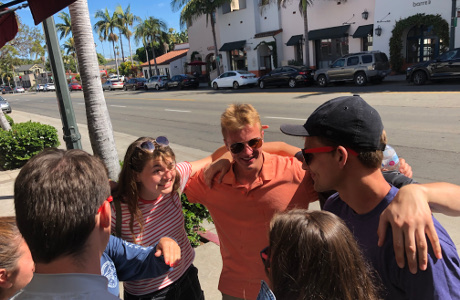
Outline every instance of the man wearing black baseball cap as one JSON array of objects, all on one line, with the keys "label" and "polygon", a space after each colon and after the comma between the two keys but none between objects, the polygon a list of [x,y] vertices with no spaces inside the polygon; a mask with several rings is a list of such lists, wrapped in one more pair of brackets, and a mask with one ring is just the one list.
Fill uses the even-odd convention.
[{"label": "man wearing black baseball cap", "polygon": [[377,230],[380,215],[391,202],[399,190],[387,183],[380,170],[381,162],[386,142],[382,121],[377,111],[358,96],[347,96],[330,100],[321,105],[313,112],[304,125],[281,125],[281,131],[286,134],[305,137],[305,147],[302,151],[304,158],[304,168],[309,171],[314,181],[314,187],[319,192],[333,190],[338,192],[327,200],[324,209],[341,217],[353,233],[365,256],[379,274],[385,288],[384,299],[460,299],[460,271],[459,258],[453,242],[443,227],[433,218],[434,225],[442,247],[442,259],[437,259],[430,247],[428,254],[428,268],[416,275],[411,274],[407,266],[402,269],[398,268],[394,254],[392,233],[388,230],[384,245],[379,249]]}]

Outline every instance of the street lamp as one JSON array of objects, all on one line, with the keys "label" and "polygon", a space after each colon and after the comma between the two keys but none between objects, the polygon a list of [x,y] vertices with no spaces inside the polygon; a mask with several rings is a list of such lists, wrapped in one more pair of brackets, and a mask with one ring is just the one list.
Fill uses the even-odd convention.
[{"label": "street lamp", "polygon": [[377,36],[381,36],[382,32],[382,29],[380,25],[375,29],[375,32]]},{"label": "street lamp", "polygon": [[362,11],[362,18],[365,20],[367,20],[369,15],[369,12],[366,10],[365,9],[363,13]]}]

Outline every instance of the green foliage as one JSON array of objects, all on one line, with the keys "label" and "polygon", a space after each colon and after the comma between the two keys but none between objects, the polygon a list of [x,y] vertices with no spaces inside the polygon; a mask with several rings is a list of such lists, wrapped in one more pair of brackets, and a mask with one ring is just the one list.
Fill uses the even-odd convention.
[{"label": "green foliage", "polygon": [[10,126],[13,126],[14,122],[14,121],[9,115],[5,114],[4,115],[6,118]]},{"label": "green foliage", "polygon": [[[136,55],[138,58],[138,60],[142,62],[142,63],[147,62],[147,58],[146,54],[145,49],[144,47],[139,47],[141,48],[136,49]],[[155,45],[154,48],[155,53],[155,57],[158,57],[164,54],[164,48],[159,45]],[[153,60],[153,56],[150,46],[149,48],[149,53],[148,53],[150,61],[152,58]]]},{"label": "green foliage", "polygon": [[404,63],[404,59],[402,55],[403,42],[402,39],[403,32],[415,26],[420,26],[428,24],[433,26],[432,32],[440,37],[440,51],[443,52],[448,48],[449,42],[449,25],[439,14],[435,15],[416,14],[405,19],[397,21],[393,30],[392,31],[392,36],[390,39],[390,63],[393,70],[398,73],[402,71],[402,67]]},{"label": "green foliage", "polygon": [[0,130],[0,168],[7,170],[19,168],[23,166],[29,159],[46,148],[59,146],[57,130],[52,126],[30,121],[29,122],[13,124],[10,131]]},{"label": "green foliage", "polygon": [[136,77],[137,73],[137,67],[136,63],[132,64],[131,61],[127,61],[120,64],[119,69],[120,74],[123,75],[130,77]]},{"label": "green foliage", "polygon": [[99,53],[97,53],[97,56],[99,65],[106,65],[107,63],[107,61],[103,55]]},{"label": "green foliage", "polygon": [[213,222],[208,210],[201,204],[193,203],[188,202],[185,194],[181,195],[182,208],[184,217],[185,225],[185,229],[192,247],[197,247],[200,243],[200,236],[196,233],[196,229],[204,231],[204,228],[200,225],[205,219],[209,222]]}]

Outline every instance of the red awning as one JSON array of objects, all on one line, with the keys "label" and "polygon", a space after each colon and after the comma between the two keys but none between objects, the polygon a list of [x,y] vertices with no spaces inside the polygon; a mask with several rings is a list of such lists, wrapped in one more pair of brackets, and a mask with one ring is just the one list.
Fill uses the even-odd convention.
[{"label": "red awning", "polygon": [[77,0],[28,0],[29,6],[33,16],[36,25],[37,25],[49,17],[76,1]]},{"label": "red awning", "polygon": [[[16,16],[14,12],[10,12],[12,13],[7,13],[0,16],[0,48],[4,46],[7,42],[13,39],[16,35],[18,31],[18,24]],[[8,9],[3,9],[6,10],[10,10]]]}]

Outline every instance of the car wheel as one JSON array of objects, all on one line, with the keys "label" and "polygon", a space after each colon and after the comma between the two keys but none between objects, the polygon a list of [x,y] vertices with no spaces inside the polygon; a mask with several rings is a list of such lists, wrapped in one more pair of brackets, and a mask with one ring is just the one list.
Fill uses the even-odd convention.
[{"label": "car wheel", "polygon": [[214,90],[218,90],[218,86],[217,82],[214,82],[213,84],[213,88]]},{"label": "car wheel", "polygon": [[317,82],[320,87],[326,87],[328,84],[326,76],[323,74],[322,74],[317,77]]},{"label": "car wheel", "polygon": [[127,87],[125,85],[123,88],[124,91],[127,91]]},{"label": "car wheel", "polygon": [[367,78],[365,74],[366,73],[360,72],[356,74],[355,73],[354,79],[354,83],[358,86],[365,86],[367,83]]},{"label": "car wheel", "polygon": [[157,91],[161,89],[160,88],[158,84],[154,86],[156,87],[155,88]]},{"label": "car wheel", "polygon": [[259,83],[259,87],[260,89],[264,89],[265,87],[265,85],[263,81],[260,81]]},{"label": "car wheel", "polygon": [[238,89],[239,88],[239,84],[236,80],[234,83],[233,81],[233,89]]},{"label": "car wheel", "polygon": [[415,85],[421,85],[425,84],[427,80],[427,76],[425,72],[420,70],[421,71],[416,71],[413,75],[413,81]]},{"label": "car wheel", "polygon": [[290,88],[292,88],[296,87],[296,80],[292,78],[290,80],[289,78],[288,84]]},{"label": "car wheel", "polygon": [[147,92],[148,88],[145,84],[144,86],[144,90],[146,90]]},{"label": "car wheel", "polygon": [[112,91],[112,87],[110,85],[109,90],[110,91]]},{"label": "car wheel", "polygon": [[166,91],[167,90],[169,90],[169,85],[167,83],[165,86]]},{"label": "car wheel", "polygon": [[133,85],[133,89],[132,87],[133,91],[136,91],[137,88],[136,85]]}]

